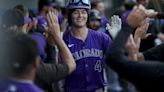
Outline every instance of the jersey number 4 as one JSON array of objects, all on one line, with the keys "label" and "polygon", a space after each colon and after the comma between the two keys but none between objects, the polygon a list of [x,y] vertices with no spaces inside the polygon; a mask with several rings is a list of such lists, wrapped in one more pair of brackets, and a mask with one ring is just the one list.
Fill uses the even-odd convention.
[{"label": "jersey number 4", "polygon": [[100,72],[102,71],[101,61],[99,60],[98,59],[94,67],[94,70]]}]

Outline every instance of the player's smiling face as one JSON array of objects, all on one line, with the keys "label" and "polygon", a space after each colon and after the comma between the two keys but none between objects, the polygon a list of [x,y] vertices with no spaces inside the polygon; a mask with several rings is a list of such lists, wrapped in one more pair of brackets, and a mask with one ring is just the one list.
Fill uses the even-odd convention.
[{"label": "player's smiling face", "polygon": [[72,15],[72,22],[74,26],[81,27],[86,26],[87,21],[88,17],[87,11],[84,9],[75,9],[72,14],[71,17]]}]

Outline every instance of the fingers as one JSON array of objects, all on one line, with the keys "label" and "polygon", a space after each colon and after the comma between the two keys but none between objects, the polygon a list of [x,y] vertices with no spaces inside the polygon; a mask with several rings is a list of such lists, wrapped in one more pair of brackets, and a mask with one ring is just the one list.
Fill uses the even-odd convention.
[{"label": "fingers", "polygon": [[143,29],[148,30],[149,26],[149,23],[146,23],[143,28]]},{"label": "fingers", "polygon": [[146,10],[146,9],[143,5],[139,5],[137,9],[137,12],[135,13],[137,13],[144,17],[145,19],[147,17]]},{"label": "fingers", "polygon": [[114,24],[114,17],[112,15],[111,20],[111,24]]},{"label": "fingers", "polygon": [[119,32],[120,31],[122,26],[122,22],[120,18],[118,17],[120,16],[114,15],[111,17],[111,26],[115,31]]},{"label": "fingers", "polygon": [[129,38],[129,42],[130,42],[132,46],[136,46],[135,42],[133,38],[132,33]]},{"label": "fingers", "polygon": [[49,13],[48,13],[46,17],[47,19],[48,26],[52,25],[51,24],[51,21]]},{"label": "fingers", "polygon": [[134,44],[132,33],[128,38],[126,44],[127,48],[130,48],[128,49],[135,47],[135,42]]},{"label": "fingers", "polygon": [[49,25],[53,24],[58,23],[57,11],[55,10],[57,12],[49,11],[47,15],[47,19],[48,25]]},{"label": "fingers", "polygon": [[139,39],[144,39],[148,37],[148,36],[152,34],[146,34],[149,27],[149,22],[148,24],[146,20],[144,20],[140,26],[136,29],[134,37],[136,39],[141,38]]},{"label": "fingers", "polygon": [[106,30],[110,30],[111,28],[110,24],[108,22],[106,25]]},{"label": "fingers", "polygon": [[141,25],[140,27],[141,31],[143,31],[144,34],[146,34],[149,27],[149,23],[146,22],[146,20],[144,20]]},{"label": "fingers", "polygon": [[132,35],[133,34],[131,34],[128,39],[125,46],[129,55],[132,54],[139,52],[138,51],[138,47],[139,49],[140,43],[139,44],[140,40],[138,40],[137,44],[135,40],[135,38],[134,40]]},{"label": "fingers", "polygon": [[140,46],[141,40],[141,38],[134,38],[134,42],[135,42],[137,48],[141,47]]},{"label": "fingers", "polygon": [[141,11],[145,13],[142,13],[145,15],[143,16],[150,17],[154,17],[159,13],[155,11],[156,10],[150,9],[147,10],[144,6],[140,5],[139,6],[135,6],[132,8],[137,10],[138,9],[143,10]]},{"label": "fingers", "polygon": [[144,20],[148,17],[147,16],[145,12],[145,8],[141,5],[139,5],[139,6],[134,8],[127,18],[127,22],[130,26],[135,28],[140,26],[143,20]]},{"label": "fingers", "polygon": [[49,11],[50,11],[54,13],[56,15],[58,15],[58,12],[55,8],[51,7],[50,6]]},{"label": "fingers", "polygon": [[53,25],[55,21],[54,20],[53,14],[54,14],[51,10],[48,14],[48,15],[50,19],[50,21]]},{"label": "fingers", "polygon": [[111,24],[119,24],[120,26],[121,22],[121,19],[118,17],[120,16],[114,15],[111,17]]},{"label": "fingers", "polygon": [[119,24],[119,18],[116,14],[114,17],[115,20],[115,24]]},{"label": "fingers", "polygon": [[132,45],[134,46],[135,44],[132,34],[131,34],[128,39],[128,42]]},{"label": "fingers", "polygon": [[121,18],[118,17],[120,16],[115,17],[117,18],[117,22],[121,27],[122,23]]},{"label": "fingers", "polygon": [[52,17],[54,18],[54,22],[57,23],[58,23],[58,21],[57,10],[56,13],[52,13]]},{"label": "fingers", "polygon": [[114,15],[111,17],[111,22],[115,24],[117,23],[117,20],[118,16]]}]

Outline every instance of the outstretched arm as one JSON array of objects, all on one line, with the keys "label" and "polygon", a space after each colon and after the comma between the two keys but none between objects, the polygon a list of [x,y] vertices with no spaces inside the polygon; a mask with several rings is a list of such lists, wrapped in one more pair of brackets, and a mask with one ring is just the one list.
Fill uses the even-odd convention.
[{"label": "outstretched arm", "polygon": [[[106,63],[113,69],[122,77],[133,83],[139,88],[142,90],[145,90],[158,88],[162,88],[161,85],[162,85],[164,81],[163,76],[164,78],[164,64],[163,64],[159,62],[137,62],[129,60],[124,54],[125,50],[124,46],[129,36],[133,31],[130,27],[128,30],[124,30],[125,25],[117,36],[112,45],[107,56]],[[134,27],[137,27],[137,25],[142,25],[140,24],[145,18],[143,12],[138,9],[139,10],[133,10],[131,14],[128,16],[129,18],[127,22],[128,22],[128,24]],[[143,91],[146,92],[148,91]],[[156,89],[158,90],[160,89]]]},{"label": "outstretched arm", "polygon": [[50,38],[51,36],[53,40],[57,47],[58,47],[61,59],[64,63],[68,65],[69,69],[69,73],[71,73],[75,70],[76,66],[75,61],[70,51],[64,42],[60,35],[60,28],[58,23],[58,19],[56,15],[52,12],[49,12],[47,16],[47,19],[49,27],[47,33],[48,31]]}]

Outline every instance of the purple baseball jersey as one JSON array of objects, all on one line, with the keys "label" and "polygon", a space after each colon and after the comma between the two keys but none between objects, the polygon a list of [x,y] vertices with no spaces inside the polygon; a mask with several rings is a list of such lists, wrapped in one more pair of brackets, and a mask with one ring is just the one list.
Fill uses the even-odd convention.
[{"label": "purple baseball jersey", "polygon": [[111,40],[109,37],[109,36],[102,32],[95,32],[94,30],[88,29],[88,35],[85,42],[76,38],[71,35],[71,31],[69,30],[67,30],[63,37],[74,58],[76,62],[76,70],[67,77],[65,81],[65,88],[66,92],[93,92],[97,89],[102,88],[108,83],[104,80],[104,66],[105,62],[104,61],[104,57],[110,45],[111,41]]},{"label": "purple baseball jersey", "polygon": [[31,82],[25,82],[21,81],[23,82],[19,81],[7,80],[2,80],[4,81],[0,81],[0,92],[43,92],[43,90],[42,90],[36,86],[36,85]]},{"label": "purple baseball jersey", "polygon": [[106,24],[110,22],[108,20],[107,17],[103,16],[102,16],[102,21],[100,27],[106,28]]}]

